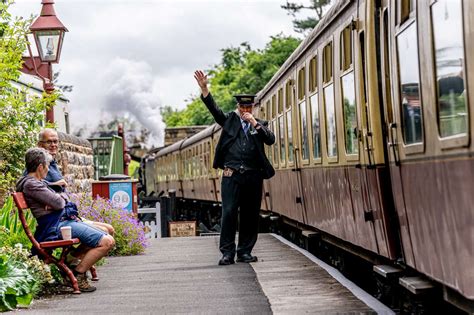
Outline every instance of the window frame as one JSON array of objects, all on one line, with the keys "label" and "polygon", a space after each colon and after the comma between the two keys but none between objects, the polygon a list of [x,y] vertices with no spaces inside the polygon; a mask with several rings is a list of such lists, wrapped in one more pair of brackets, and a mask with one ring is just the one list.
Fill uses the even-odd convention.
[{"label": "window frame", "polygon": [[[342,144],[344,148],[343,152],[346,160],[349,161],[359,161],[361,148],[357,135],[361,131],[359,117],[359,105],[357,93],[357,87],[356,80],[357,80],[355,68],[355,31],[353,27],[353,19],[352,19],[343,26],[339,34],[339,46],[340,56],[339,75],[340,97],[342,113],[342,128],[343,132],[342,137]],[[356,140],[357,144],[357,153],[348,153],[346,146],[346,129],[345,122],[344,99],[344,89],[343,78],[351,73],[353,74],[354,84],[354,90],[355,114],[357,128]],[[344,37],[344,31],[349,28],[350,40],[350,44],[351,62],[348,68],[344,70],[344,54],[346,53]]]},{"label": "window frame", "polygon": [[276,112],[275,116],[276,116],[284,112],[284,97],[283,95],[284,91],[283,87],[279,87],[275,95],[277,96],[276,108]]},{"label": "window frame", "polygon": [[[340,58],[339,59],[340,65],[339,70],[340,68],[340,77],[354,70],[354,62],[355,64],[354,58],[355,54],[354,53],[354,35],[353,22],[352,17],[350,21],[351,22],[346,23],[342,28],[339,34],[339,45],[340,55],[339,53]],[[346,69],[344,69],[345,61],[345,53],[346,53],[345,49],[344,32],[348,27],[350,31],[350,45],[351,61],[349,67]]]},{"label": "window frame", "polygon": [[[324,142],[322,138],[320,142],[325,144],[325,151],[321,150],[321,153],[325,152],[325,156],[329,164],[338,163],[340,154],[338,146],[339,146],[339,140],[338,138],[339,134],[337,130],[338,128],[337,109],[335,96],[336,90],[335,81],[334,79],[335,75],[334,68],[335,70],[334,53],[334,40],[333,36],[329,36],[331,37],[322,44],[322,56],[321,69],[322,79],[321,94],[322,103],[324,108],[323,112],[323,116],[319,116],[324,118]],[[325,89],[332,85],[333,90],[332,94],[334,110],[335,122],[336,142],[336,156],[329,156],[329,139],[327,131],[328,131],[328,123],[326,106],[326,94]],[[326,48],[330,45],[331,47],[331,73],[332,75],[329,81],[325,81],[326,62],[327,60],[325,55],[326,53]]]},{"label": "window frame", "polygon": [[466,91],[465,95],[467,118],[467,129],[466,133],[458,134],[445,137],[441,137],[439,110],[439,97],[437,80],[436,57],[436,49],[434,35],[434,30],[432,14],[432,6],[438,2],[438,0],[431,0],[429,6],[430,32],[432,36],[431,45],[432,58],[433,62],[432,69],[432,78],[435,89],[433,89],[436,111],[435,123],[437,130],[438,139],[441,149],[444,150],[461,147],[469,146],[471,130],[471,123],[470,102],[468,90],[468,82],[466,64],[467,64],[466,59],[467,54],[466,47],[465,18],[464,13],[465,15],[464,5],[462,0],[460,0],[461,12],[461,27],[463,47],[463,57],[464,63],[462,71],[463,71],[463,78]]},{"label": "window frame", "polygon": [[[394,99],[396,106],[396,117],[399,127],[397,131],[398,144],[402,146],[404,154],[408,155],[423,153],[425,149],[426,137],[425,127],[426,123],[425,124],[426,117],[424,111],[424,99],[422,83],[422,75],[420,57],[419,33],[418,28],[419,24],[417,18],[410,18],[400,26],[396,28],[394,39],[394,48],[395,54],[394,58],[396,63],[395,70],[396,72],[394,77],[397,81],[391,83],[395,85],[394,88],[396,92]],[[399,55],[398,42],[398,36],[411,27],[416,22],[417,48],[419,80],[419,89],[421,104],[420,112],[422,113],[422,141],[417,143],[406,144],[404,139],[403,132],[404,127],[402,123],[403,117],[401,99],[401,84]]]},{"label": "window frame", "polygon": [[271,122],[273,128],[271,129],[274,133],[275,137],[275,141],[274,145],[270,147],[273,151],[273,159],[272,163],[275,169],[279,169],[280,167],[279,163],[280,159],[280,142],[278,126],[278,122],[277,118],[274,118]]},{"label": "window frame", "polygon": [[[310,56],[307,67],[308,69],[308,95],[317,92],[319,80],[318,79],[318,63],[319,65],[318,59],[319,53],[318,55],[317,50],[315,50]],[[313,59],[314,61],[314,73],[313,72]]]},{"label": "window frame", "polygon": [[[319,51],[317,47],[311,54],[309,58],[309,64],[308,68],[310,69],[308,72],[311,72],[311,60],[315,60],[315,83],[313,91],[309,82],[309,88],[307,100],[307,116],[310,122],[308,125],[308,131],[309,153],[310,151],[309,160],[309,165],[322,165],[322,157],[321,144],[322,140],[321,125],[321,118],[320,83],[321,81],[319,76],[321,67],[321,61],[322,55]],[[318,106],[317,105],[320,130],[319,137],[319,148],[320,156],[316,158],[314,157],[313,118],[313,109],[311,99],[316,95]]]},{"label": "window frame", "polygon": [[[296,90],[294,74],[294,69],[290,76],[285,83],[284,109],[283,114],[284,127],[285,149],[285,159],[287,167],[291,167],[295,165],[295,160],[296,156],[295,152],[295,126],[294,122],[295,120],[293,116],[296,99]],[[292,160],[289,159],[290,155],[289,140],[288,117],[288,113],[291,120],[291,133],[292,153],[291,151]],[[291,95],[287,95],[288,91],[290,91]],[[288,100],[290,102],[288,105]]]},{"label": "window frame", "polygon": [[[395,25],[399,27],[402,26],[406,23],[408,23],[414,19],[417,15],[417,0],[413,0],[414,4],[413,10],[409,11],[407,15],[402,17],[401,8],[403,8],[403,0],[398,0],[396,1],[395,2],[395,17],[396,21]],[[412,0],[407,0],[407,3],[411,3]]]},{"label": "window frame", "polygon": [[[308,83],[309,73],[308,69],[309,59],[305,58],[304,62],[297,68],[298,86],[297,85],[298,95],[302,90],[302,98],[297,97],[295,109],[296,117],[296,130],[297,134],[298,154],[293,158],[298,158],[301,163],[300,167],[310,165],[310,155],[311,155],[309,143],[308,122],[308,104],[307,100],[308,90]],[[301,110],[301,106],[304,102],[304,106],[306,117],[306,128],[307,154],[307,158],[303,158],[303,128]],[[291,126],[293,127],[293,132],[295,132],[295,126]],[[301,83],[301,75],[303,79]]]}]

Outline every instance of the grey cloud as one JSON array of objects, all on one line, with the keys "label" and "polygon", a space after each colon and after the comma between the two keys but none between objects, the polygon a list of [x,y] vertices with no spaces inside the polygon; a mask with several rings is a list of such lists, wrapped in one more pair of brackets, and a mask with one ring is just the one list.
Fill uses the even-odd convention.
[{"label": "grey cloud", "polygon": [[[291,19],[280,6],[285,0],[263,0],[245,1],[229,0],[211,1],[207,0],[193,1],[179,0],[157,1],[131,0],[127,1],[105,0],[56,0],[55,8],[59,17],[69,30],[66,35],[60,64],[54,66],[55,71],[61,68],[60,83],[74,86],[73,92],[66,95],[70,100],[71,121],[74,127],[86,123],[93,124],[108,116],[108,112],[121,108],[124,112],[132,109],[148,129],[155,125],[157,134],[162,126],[154,122],[158,119],[156,108],[161,105],[170,105],[180,108],[184,107],[184,99],[198,92],[192,74],[195,69],[205,69],[219,62],[221,54],[219,50],[231,46],[237,46],[246,40],[254,48],[262,48],[270,36],[280,33],[293,34]],[[24,16],[40,13],[40,0],[19,0],[12,13]],[[139,87],[133,85],[138,75],[137,71],[147,71],[140,79],[142,83]],[[122,93],[121,88],[128,89],[134,88],[129,96]]]}]

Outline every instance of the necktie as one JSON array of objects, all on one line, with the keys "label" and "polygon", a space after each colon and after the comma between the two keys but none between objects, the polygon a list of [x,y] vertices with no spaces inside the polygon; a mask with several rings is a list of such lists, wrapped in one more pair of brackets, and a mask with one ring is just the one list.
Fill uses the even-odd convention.
[{"label": "necktie", "polygon": [[249,122],[245,121],[243,123],[243,130],[245,135],[246,135],[249,128]]}]

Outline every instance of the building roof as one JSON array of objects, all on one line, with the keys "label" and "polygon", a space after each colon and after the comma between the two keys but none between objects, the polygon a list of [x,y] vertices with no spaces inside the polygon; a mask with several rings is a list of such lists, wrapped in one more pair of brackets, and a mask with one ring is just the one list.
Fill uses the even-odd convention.
[{"label": "building roof", "polygon": [[[28,87],[40,93],[44,92],[43,86],[43,82],[40,78],[36,76],[23,73],[21,73],[18,80],[14,81],[17,83],[23,86]],[[65,98],[64,96],[60,96],[59,99],[64,102],[69,103],[69,99]]]}]

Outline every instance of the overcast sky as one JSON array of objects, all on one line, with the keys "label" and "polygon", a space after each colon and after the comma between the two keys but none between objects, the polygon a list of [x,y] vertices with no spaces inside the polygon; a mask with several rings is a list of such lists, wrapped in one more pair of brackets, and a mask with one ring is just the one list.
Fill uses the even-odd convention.
[{"label": "overcast sky", "polygon": [[[107,120],[107,113],[112,112],[134,116],[144,125],[158,132],[162,127],[158,110],[159,106],[168,105],[181,109],[185,107],[185,100],[199,92],[193,76],[194,69],[208,69],[220,61],[220,49],[238,45],[246,40],[254,48],[263,48],[271,36],[280,33],[287,35],[297,35],[292,28],[292,18],[280,7],[286,0],[187,0],[56,0],[55,7],[57,15],[69,31],[65,37],[60,63],[54,66],[54,71],[60,71],[60,84],[74,85],[73,92],[64,94],[70,101],[71,122],[73,129],[85,124],[94,125],[101,119]],[[41,0],[17,0],[10,11],[15,15],[26,17],[40,12]]]}]

